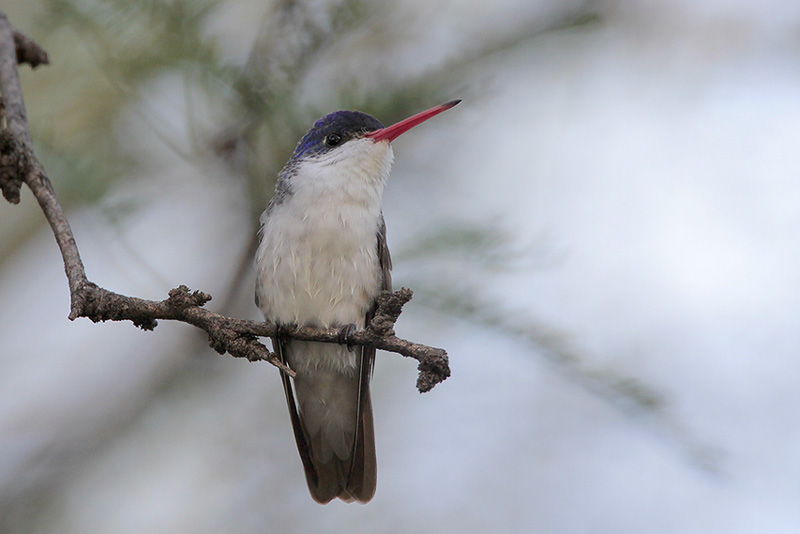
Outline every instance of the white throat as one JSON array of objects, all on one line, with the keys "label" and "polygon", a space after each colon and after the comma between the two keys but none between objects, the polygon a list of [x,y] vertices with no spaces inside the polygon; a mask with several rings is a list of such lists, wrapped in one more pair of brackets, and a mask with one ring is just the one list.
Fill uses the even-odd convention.
[{"label": "white throat", "polygon": [[288,202],[297,203],[297,207],[308,208],[315,211],[325,207],[332,209],[342,208],[351,204],[360,204],[378,215],[384,187],[387,181],[393,160],[393,151],[388,142],[374,142],[368,139],[356,139],[348,142],[337,149],[316,157],[299,162],[295,168],[289,183],[294,197]]}]

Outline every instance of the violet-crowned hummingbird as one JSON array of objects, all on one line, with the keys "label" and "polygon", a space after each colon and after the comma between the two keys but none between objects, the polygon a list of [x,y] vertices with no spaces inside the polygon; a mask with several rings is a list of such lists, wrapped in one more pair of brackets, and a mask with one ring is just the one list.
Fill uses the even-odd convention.
[{"label": "violet-crowned hummingbird", "polygon": [[[256,302],[266,319],[280,325],[304,325],[347,330],[364,328],[374,313],[380,290],[391,290],[391,264],[380,200],[394,159],[390,142],[406,131],[461,102],[453,100],[386,127],[370,115],[356,111],[338,111],[324,116],[306,133],[278,177],[275,194],[261,218],[260,242],[256,256]],[[275,353],[297,374],[293,379],[281,373],[293,428],[311,496],[323,505],[336,497],[346,501],[368,502],[375,494],[377,475],[372,412],[369,388],[376,348],[299,341],[277,337],[272,340]]]}]

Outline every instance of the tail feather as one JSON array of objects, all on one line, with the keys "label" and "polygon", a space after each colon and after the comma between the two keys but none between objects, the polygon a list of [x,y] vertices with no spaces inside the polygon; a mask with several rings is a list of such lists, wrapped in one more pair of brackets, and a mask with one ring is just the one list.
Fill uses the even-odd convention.
[{"label": "tail feather", "polygon": [[367,387],[365,398],[362,402],[362,406],[350,474],[345,490],[347,494],[357,501],[365,503],[371,500],[375,493],[377,480],[377,467],[375,447],[373,418],[369,388]]},{"label": "tail feather", "polygon": [[[302,369],[294,369],[297,375],[294,381],[286,375],[282,376],[289,411],[309,490],[315,501],[324,504],[337,497],[346,502],[356,501],[366,503],[375,495],[377,473],[372,412],[369,389],[374,349],[364,349],[356,372],[343,372],[330,369],[314,369],[313,373]],[[274,344],[283,361],[291,364],[292,359],[288,353],[297,349],[300,343],[274,340]]]}]

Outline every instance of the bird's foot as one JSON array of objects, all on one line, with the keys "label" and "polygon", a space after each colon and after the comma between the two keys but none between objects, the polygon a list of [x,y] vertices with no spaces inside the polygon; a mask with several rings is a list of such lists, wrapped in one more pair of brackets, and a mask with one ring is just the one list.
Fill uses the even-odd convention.
[{"label": "bird's foot", "polygon": [[297,329],[298,325],[295,323],[276,323],[276,337],[282,341],[286,341],[289,337],[292,332]]},{"label": "bird's foot", "polygon": [[358,329],[354,323],[350,323],[341,327],[339,331],[338,336],[340,344],[346,344],[349,351],[352,352],[354,351],[354,345],[346,342],[350,335],[354,333]]}]

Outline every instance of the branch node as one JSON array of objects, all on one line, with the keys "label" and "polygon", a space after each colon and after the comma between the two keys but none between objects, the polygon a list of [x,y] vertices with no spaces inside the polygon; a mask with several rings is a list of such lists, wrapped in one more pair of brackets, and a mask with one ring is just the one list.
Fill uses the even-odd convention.
[{"label": "branch node", "polygon": [[411,300],[413,293],[409,288],[402,288],[395,292],[383,291],[378,299],[378,306],[374,316],[367,328],[375,335],[379,337],[393,336],[394,332],[393,328],[401,313],[404,305]]},{"label": "branch node", "polygon": [[[221,355],[224,355],[228,350],[230,344],[220,339],[209,332],[208,336],[209,342],[209,346],[216,352]],[[248,354],[248,360],[250,357]]]},{"label": "branch node", "polygon": [[44,64],[49,64],[49,58],[47,52],[35,42],[20,32],[15,30],[13,33],[13,37],[16,50],[16,58],[18,64],[28,63],[34,69],[38,66]]},{"label": "branch node", "polygon": [[165,304],[176,309],[184,309],[192,307],[202,307],[213,298],[210,295],[201,291],[197,290],[193,292],[185,285],[182,285],[169,291],[169,296]]},{"label": "branch node", "polygon": [[69,317],[70,320],[74,320],[80,317],[85,317],[96,323],[110,319],[110,314],[104,309],[106,304],[102,302],[102,293],[99,293],[100,288],[95,283],[87,281],[85,281],[72,291],[72,296],[71,311]]},{"label": "branch node", "polygon": [[146,317],[141,318],[136,318],[132,319],[133,324],[137,327],[143,330],[148,331],[153,331],[158,324],[157,320]]}]

